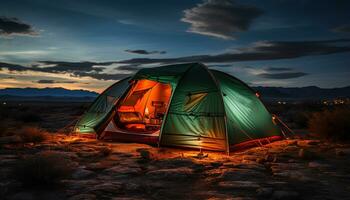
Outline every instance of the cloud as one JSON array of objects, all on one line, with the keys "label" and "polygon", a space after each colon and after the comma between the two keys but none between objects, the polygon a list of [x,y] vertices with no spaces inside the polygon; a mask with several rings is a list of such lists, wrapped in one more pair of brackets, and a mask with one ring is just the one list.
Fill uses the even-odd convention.
[{"label": "cloud", "polygon": [[232,62],[253,61],[266,60],[289,59],[310,56],[328,55],[337,53],[350,52],[350,39],[339,39],[335,40],[303,41],[262,41],[254,43],[248,47],[236,49],[230,52],[213,55],[202,55],[172,58],[135,58],[126,60],[118,61],[118,63],[129,64],[141,64],[164,63],[177,63],[192,62],[215,63],[225,63]]},{"label": "cloud", "polygon": [[64,81],[50,80],[40,80],[36,81],[36,83],[43,84],[48,84],[63,83],[78,83],[75,81]]},{"label": "cloud", "polygon": [[[69,74],[74,77],[91,77],[100,80],[119,80],[126,77],[131,75],[135,71],[130,71],[130,70],[126,73],[119,73],[115,74],[107,73],[103,73],[103,70],[108,66],[113,64],[113,62],[100,62],[102,63],[94,62],[73,62],[51,61],[41,61],[36,64],[29,67],[24,66],[15,64],[5,63],[0,63],[0,70],[8,69],[11,72],[17,72],[32,71],[39,72],[54,73],[58,74],[63,73]],[[104,67],[94,67],[96,66],[106,66]],[[126,69],[123,70],[127,71]]]},{"label": "cloud", "polygon": [[286,72],[284,73],[265,73],[257,74],[258,77],[269,79],[285,79],[298,78],[309,74],[302,72]]},{"label": "cloud", "polygon": [[350,33],[350,24],[344,24],[346,25],[339,26],[331,30],[334,32],[345,33]]},{"label": "cloud", "polygon": [[155,51],[139,50],[125,50],[125,52],[136,54],[148,55],[151,54],[166,54],[166,51]]},{"label": "cloud", "polygon": [[231,0],[207,0],[193,8],[184,11],[184,15],[181,21],[191,24],[188,32],[196,33],[215,37],[225,39],[234,39],[236,33],[246,31],[248,30],[254,19],[255,19],[264,13],[259,9],[253,6],[245,5],[241,5]]},{"label": "cloud", "polygon": [[[9,72],[35,71],[40,72],[44,72],[56,74],[67,74],[73,77],[89,77],[100,80],[119,80],[131,75],[141,68],[148,67],[155,65],[192,62],[202,62],[214,67],[232,67],[234,62],[253,61],[265,60],[288,59],[310,56],[326,55],[338,53],[350,52],[350,39],[339,39],[337,40],[305,41],[263,41],[254,43],[248,47],[236,49],[225,53],[214,55],[204,55],[170,58],[136,58],[125,60],[105,62],[74,62],[52,61],[40,61],[36,64],[29,66],[25,66],[7,63],[0,63],[0,70],[8,69]],[[291,68],[277,67],[272,67],[265,69],[247,69],[254,75],[258,75],[263,78],[279,79],[294,78],[306,75],[304,72],[294,72]],[[269,72],[285,72],[289,72],[276,74]]]},{"label": "cloud", "polygon": [[34,30],[32,26],[23,22],[16,18],[10,18],[2,16],[1,18],[0,16],[0,36],[4,36],[6,37],[15,35],[26,36],[36,36],[40,34]]},{"label": "cloud", "polygon": [[35,56],[46,55],[50,53],[51,52],[40,50],[27,50],[25,51],[6,51],[0,52],[0,56]]},{"label": "cloud", "polygon": [[265,69],[268,71],[292,71],[293,69],[292,68],[284,67],[269,67]]}]

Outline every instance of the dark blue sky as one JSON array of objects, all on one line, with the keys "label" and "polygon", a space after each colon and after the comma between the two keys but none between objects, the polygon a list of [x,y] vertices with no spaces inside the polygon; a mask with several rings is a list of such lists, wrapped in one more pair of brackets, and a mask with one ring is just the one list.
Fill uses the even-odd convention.
[{"label": "dark blue sky", "polygon": [[170,63],[187,62],[203,62],[212,67],[230,73],[251,85],[296,87],[314,85],[321,87],[340,87],[350,85],[350,11],[350,1],[343,0],[327,1],[254,0],[238,1],[225,0],[193,1],[171,1],[167,0],[157,1],[107,1],[65,0],[57,1],[33,0],[18,0],[4,1],[0,0],[0,79],[0,87],[56,87],[79,88],[99,91],[122,77],[133,73],[140,68]]}]

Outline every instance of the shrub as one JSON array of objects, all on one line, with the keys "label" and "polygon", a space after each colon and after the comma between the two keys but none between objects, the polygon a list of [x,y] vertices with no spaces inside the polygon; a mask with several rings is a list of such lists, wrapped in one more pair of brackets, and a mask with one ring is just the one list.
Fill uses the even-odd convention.
[{"label": "shrub", "polygon": [[41,129],[40,129],[36,127],[24,127],[18,131],[18,134],[21,138],[23,142],[28,143],[30,142],[37,143],[41,142],[47,139],[47,133]]},{"label": "shrub", "polygon": [[70,176],[72,173],[72,167],[71,162],[58,154],[52,153],[45,154],[35,154],[17,162],[13,169],[12,173],[15,178],[26,186],[45,186],[50,187],[55,185],[59,183],[63,179]]},{"label": "shrub", "polygon": [[339,141],[346,140],[350,140],[350,109],[348,108],[337,108],[333,110],[326,110],[321,112],[317,112],[312,115],[310,120],[309,123],[309,131],[322,137],[327,139]]}]

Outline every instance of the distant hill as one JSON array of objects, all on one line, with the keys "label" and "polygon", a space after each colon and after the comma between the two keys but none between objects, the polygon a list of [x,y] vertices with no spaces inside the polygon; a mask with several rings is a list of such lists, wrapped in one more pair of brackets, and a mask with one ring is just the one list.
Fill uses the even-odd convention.
[{"label": "distant hill", "polygon": [[311,86],[307,87],[293,87],[289,88],[279,87],[253,87],[254,90],[258,91],[261,95],[262,98],[268,100],[278,99],[283,100],[313,100],[330,99],[342,97],[350,97],[350,86],[339,88],[331,88],[329,89],[321,88],[314,86]]},{"label": "distant hill", "polygon": [[8,95],[9,96],[13,96],[34,97],[47,96],[56,97],[94,97],[98,96],[98,93],[90,91],[84,90],[71,90],[63,88],[8,88],[4,89],[0,89],[0,96]]},{"label": "distant hill", "polygon": [[86,102],[93,101],[98,95],[98,93],[90,91],[84,90],[71,90],[63,88],[7,88],[5,89],[0,89],[0,100],[5,101],[3,100],[10,101],[80,101]]},{"label": "distant hill", "polygon": [[[38,101],[36,100],[45,101],[93,101],[99,94],[95,92],[84,90],[71,90],[63,88],[41,88],[43,89],[35,88],[8,88],[4,89],[0,89],[0,100],[7,100],[12,101],[17,100]],[[293,87],[289,88],[279,87],[263,87],[253,87],[253,89],[259,92],[264,100],[289,100],[293,101],[314,100],[329,99],[341,97],[350,97],[350,86],[341,88],[336,88],[328,89],[320,88],[315,86],[303,87]]]}]

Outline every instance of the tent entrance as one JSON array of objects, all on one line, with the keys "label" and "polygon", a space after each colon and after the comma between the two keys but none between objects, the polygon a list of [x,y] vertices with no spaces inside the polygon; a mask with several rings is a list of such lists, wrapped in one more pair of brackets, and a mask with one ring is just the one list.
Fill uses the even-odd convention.
[{"label": "tent entrance", "polygon": [[147,133],[151,134],[159,131],[168,106],[172,90],[170,84],[166,84],[154,81],[143,79],[134,82],[131,88],[125,97],[124,97],[116,108],[117,112],[114,119],[115,123],[118,128],[128,132],[134,133],[147,134]]}]

